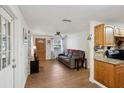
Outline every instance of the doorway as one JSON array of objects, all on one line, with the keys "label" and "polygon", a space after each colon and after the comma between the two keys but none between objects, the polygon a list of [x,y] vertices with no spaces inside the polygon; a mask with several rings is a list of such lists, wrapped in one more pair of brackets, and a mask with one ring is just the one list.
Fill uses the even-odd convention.
[{"label": "doorway", "polygon": [[40,62],[43,61],[47,60],[46,59],[46,39],[42,38],[36,38],[36,42],[35,40],[36,43],[37,55],[39,59]]}]

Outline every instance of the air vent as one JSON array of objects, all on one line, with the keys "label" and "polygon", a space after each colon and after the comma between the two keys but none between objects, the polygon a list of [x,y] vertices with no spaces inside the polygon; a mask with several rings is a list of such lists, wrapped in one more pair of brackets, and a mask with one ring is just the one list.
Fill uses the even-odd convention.
[{"label": "air vent", "polygon": [[68,19],[64,19],[61,21],[66,22],[72,22],[72,21]]}]

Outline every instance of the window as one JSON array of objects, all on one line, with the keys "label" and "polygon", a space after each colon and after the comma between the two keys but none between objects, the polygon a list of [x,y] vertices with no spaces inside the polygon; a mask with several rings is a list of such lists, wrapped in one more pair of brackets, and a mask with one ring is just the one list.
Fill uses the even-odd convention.
[{"label": "window", "polygon": [[11,30],[10,26],[10,22],[4,18],[5,17],[0,16],[0,70],[1,70],[5,68],[10,64],[11,54],[11,39],[10,28]]},{"label": "window", "polygon": [[61,38],[55,38],[54,41],[54,49],[60,49],[61,51],[61,46],[62,46],[61,42]]}]

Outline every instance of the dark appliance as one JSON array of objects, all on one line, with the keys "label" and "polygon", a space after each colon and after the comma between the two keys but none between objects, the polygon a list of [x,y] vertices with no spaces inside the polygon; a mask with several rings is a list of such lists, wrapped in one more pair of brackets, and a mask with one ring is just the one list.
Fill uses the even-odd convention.
[{"label": "dark appliance", "polygon": [[124,50],[113,50],[109,51],[109,49],[107,54],[106,52],[106,56],[109,58],[112,58],[117,59],[124,60]]}]

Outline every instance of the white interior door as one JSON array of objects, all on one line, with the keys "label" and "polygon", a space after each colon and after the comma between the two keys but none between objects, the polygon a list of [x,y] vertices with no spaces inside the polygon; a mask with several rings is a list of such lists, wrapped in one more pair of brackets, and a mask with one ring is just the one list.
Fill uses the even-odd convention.
[{"label": "white interior door", "polygon": [[13,55],[13,23],[12,19],[6,11],[2,8],[0,8],[0,87],[6,88],[7,86],[7,88],[14,87],[14,83],[13,80],[14,76],[13,61],[12,63]]}]

